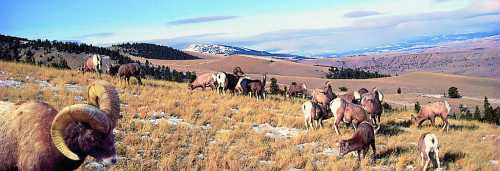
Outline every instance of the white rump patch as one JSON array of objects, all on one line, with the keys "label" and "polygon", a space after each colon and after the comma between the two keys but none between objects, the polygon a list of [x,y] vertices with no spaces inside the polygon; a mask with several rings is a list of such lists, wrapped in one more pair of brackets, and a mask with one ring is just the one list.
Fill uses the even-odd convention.
[{"label": "white rump patch", "polygon": [[450,110],[451,112],[451,107],[447,101],[444,101],[445,105],[449,114]]},{"label": "white rump patch", "polygon": [[356,100],[361,100],[361,97],[358,91],[354,91],[353,93]]},{"label": "white rump patch", "polygon": [[341,98],[337,98],[335,99],[331,102],[330,103],[330,108],[335,117],[337,116],[337,112],[336,114],[337,111],[340,107],[342,103]]}]

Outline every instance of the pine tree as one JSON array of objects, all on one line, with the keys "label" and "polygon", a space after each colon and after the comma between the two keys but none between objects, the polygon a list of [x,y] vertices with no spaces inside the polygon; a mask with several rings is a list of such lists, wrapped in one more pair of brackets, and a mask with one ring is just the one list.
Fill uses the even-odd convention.
[{"label": "pine tree", "polygon": [[461,96],[459,93],[458,88],[454,87],[450,87],[448,90],[448,97],[451,98],[460,98]]},{"label": "pine tree", "polygon": [[490,103],[489,102],[487,97],[485,97],[484,102],[484,119],[486,122],[490,122],[491,123],[495,122],[495,120],[493,112],[493,108],[492,108]]},{"label": "pine tree", "polygon": [[418,101],[415,103],[414,109],[416,113],[420,113],[419,112],[421,108],[421,107]]},{"label": "pine tree", "polygon": [[476,105],[473,117],[474,120],[481,120],[481,116],[479,107]]},{"label": "pine tree", "polygon": [[274,78],[269,79],[271,80],[270,88],[271,94],[279,94],[280,90],[278,84],[277,85],[277,80],[278,79]]},{"label": "pine tree", "polygon": [[397,90],[397,94],[401,94],[401,88],[398,88]]}]

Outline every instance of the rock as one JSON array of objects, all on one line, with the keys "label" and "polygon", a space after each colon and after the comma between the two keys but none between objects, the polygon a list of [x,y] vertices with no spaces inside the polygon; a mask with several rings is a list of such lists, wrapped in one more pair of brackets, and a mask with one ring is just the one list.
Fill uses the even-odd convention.
[{"label": "rock", "polygon": [[9,88],[20,88],[23,83],[23,82],[15,80],[0,80],[0,88],[4,87]]},{"label": "rock", "polygon": [[416,167],[412,165],[407,165],[405,169],[407,171],[412,171],[416,170]]},{"label": "rock", "polygon": [[273,162],[272,161],[264,160],[260,160],[259,163],[260,165],[267,166],[272,165]]},{"label": "rock", "polygon": [[495,160],[491,160],[488,162],[492,165],[498,165],[499,161]]},{"label": "rock", "polygon": [[334,148],[325,148],[325,149],[321,154],[328,156],[338,156],[340,155],[338,150]]},{"label": "rock", "polygon": [[295,128],[279,127],[274,127],[267,123],[263,124],[257,125],[252,125],[252,129],[253,128],[255,132],[260,133],[264,133],[265,135],[266,136],[272,138],[290,138],[295,136],[299,133],[303,131],[303,130]]},{"label": "rock", "polygon": [[93,162],[90,162],[85,165],[85,169],[93,171],[105,171],[106,169],[104,165],[96,162],[95,161],[91,161]]},{"label": "rock", "polygon": [[204,155],[202,154],[198,154],[197,157],[198,160],[204,160]]},{"label": "rock", "polygon": [[74,97],[75,101],[80,102],[82,102],[86,99],[82,96],[76,96]]}]

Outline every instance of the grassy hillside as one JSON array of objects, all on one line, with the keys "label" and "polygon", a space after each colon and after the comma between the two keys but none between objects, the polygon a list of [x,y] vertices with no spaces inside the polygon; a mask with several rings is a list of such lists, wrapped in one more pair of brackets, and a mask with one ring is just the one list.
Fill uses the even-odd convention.
[{"label": "grassy hillside", "polygon": [[[221,169],[239,170],[244,169],[275,170],[295,168],[309,170],[350,170],[355,163],[354,155],[347,155],[343,158],[338,157],[338,141],[352,136],[352,128],[341,127],[342,136],[337,136],[331,127],[331,120],[326,121],[326,127],[321,130],[304,131],[302,113],[300,109],[301,101],[284,101],[275,97],[260,101],[247,97],[226,95],[222,96],[210,91],[187,91],[186,84],[163,81],[144,80],[145,86],[128,85],[108,76],[102,78],[115,84],[120,93],[122,117],[116,129],[117,150],[120,157],[117,165],[112,166],[111,170],[216,170]],[[438,127],[427,127],[426,123],[423,128],[417,129],[407,124],[411,112],[383,113],[381,132],[376,136],[377,152],[377,160],[374,166],[369,165],[368,159],[362,160],[362,170],[385,169],[398,170],[411,169],[419,166],[419,158],[416,151],[416,142],[421,133],[432,132],[437,135],[441,146],[439,157],[443,165],[448,170],[499,170],[499,165],[494,162],[500,160],[500,127],[475,121],[450,120],[451,125],[449,133],[442,135]],[[85,100],[83,93],[86,85],[95,80],[94,74],[82,75],[72,71],[5,62],[0,62],[0,80],[19,83],[12,86],[0,86],[0,100],[15,102],[34,100],[44,100],[58,109],[68,105],[78,103]]]}]

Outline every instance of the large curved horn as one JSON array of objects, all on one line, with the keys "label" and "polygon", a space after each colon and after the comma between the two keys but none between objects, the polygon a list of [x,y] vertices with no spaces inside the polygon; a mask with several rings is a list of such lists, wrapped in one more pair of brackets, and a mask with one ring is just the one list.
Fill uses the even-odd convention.
[{"label": "large curved horn", "polygon": [[64,141],[64,131],[69,124],[76,121],[79,122],[83,122],[89,124],[92,129],[105,133],[109,132],[111,128],[110,121],[106,114],[97,108],[91,105],[83,104],[78,104],[70,106],[64,108],[57,114],[52,123],[51,128],[51,135],[52,141],[58,150],[65,156],[70,159],[75,160],[81,160],[74,152],[72,152],[69,148]]},{"label": "large curved horn", "polygon": [[113,85],[106,81],[102,80],[99,80],[94,82],[88,86],[88,100],[89,104],[100,107],[98,108],[106,113],[112,122],[112,127],[114,128],[119,118],[121,118],[120,113],[120,103],[118,94],[116,90]]}]

